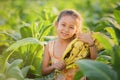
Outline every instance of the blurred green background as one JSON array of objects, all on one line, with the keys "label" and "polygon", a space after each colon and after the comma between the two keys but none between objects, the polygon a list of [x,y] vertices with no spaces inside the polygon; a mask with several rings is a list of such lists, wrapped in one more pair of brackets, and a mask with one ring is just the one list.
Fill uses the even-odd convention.
[{"label": "blurred green background", "polygon": [[[82,15],[83,19],[83,30],[84,32],[89,31],[100,32],[104,34],[104,35],[108,37],[107,40],[111,39],[115,46],[109,45],[112,47],[109,47],[106,42],[104,51],[99,52],[99,54],[104,54],[103,56],[99,55],[98,59],[98,62],[103,62],[103,63],[111,66],[115,70],[117,75],[119,75],[120,74],[120,70],[118,67],[120,64],[118,64],[118,59],[120,59],[120,49],[119,45],[120,41],[120,35],[119,37],[120,31],[120,0],[0,0],[0,80],[47,80],[53,78],[52,74],[44,78],[41,74],[41,64],[44,47],[44,46],[49,40],[54,39],[56,35],[54,25],[56,18],[60,12],[61,10],[68,9],[74,9],[76,10]],[[107,79],[103,77],[99,78],[100,77],[96,78],[99,80],[115,80],[120,79],[120,78],[115,75],[114,78]],[[97,80],[93,78],[92,78],[88,78],[91,80]],[[104,39],[103,37],[103,41],[99,41],[104,44]],[[109,55],[115,53],[119,55]],[[75,80],[79,80],[76,77]],[[107,57],[109,56],[110,58]]]}]

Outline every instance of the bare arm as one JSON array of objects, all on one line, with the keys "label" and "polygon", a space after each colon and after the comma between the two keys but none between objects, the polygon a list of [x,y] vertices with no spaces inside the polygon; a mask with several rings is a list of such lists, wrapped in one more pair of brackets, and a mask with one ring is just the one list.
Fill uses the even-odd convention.
[{"label": "bare arm", "polygon": [[94,60],[97,58],[97,50],[94,44],[93,40],[90,40],[92,41],[88,43],[89,45],[90,53],[90,57],[93,61]]},{"label": "bare arm", "polygon": [[51,66],[49,65],[50,57],[48,49],[49,49],[48,43],[45,48],[43,59],[42,64],[42,75],[44,76],[49,74],[54,71],[55,67],[54,69],[54,66]]}]

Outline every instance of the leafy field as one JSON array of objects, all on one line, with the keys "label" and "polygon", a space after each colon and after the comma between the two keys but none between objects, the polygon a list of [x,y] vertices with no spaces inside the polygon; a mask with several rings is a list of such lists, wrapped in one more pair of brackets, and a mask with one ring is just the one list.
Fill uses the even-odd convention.
[{"label": "leafy field", "polygon": [[41,64],[44,47],[45,44],[50,40],[55,38],[56,34],[55,35],[54,20],[55,22],[57,16],[61,10],[66,9],[74,9],[78,11],[82,16],[84,21],[82,27],[83,25],[83,30],[84,32],[88,31],[101,32],[101,34],[96,34],[95,36],[98,40],[103,46],[104,50],[98,52],[98,57],[96,61],[86,60],[81,60],[76,62],[79,66],[82,69],[77,73],[76,74],[74,79],[77,80],[82,76],[80,75],[85,75],[87,76],[89,80],[120,80],[120,61],[119,63],[120,55],[120,1],[118,0],[0,0],[0,80],[51,80],[53,76],[51,73],[48,77],[43,77],[41,74]]}]

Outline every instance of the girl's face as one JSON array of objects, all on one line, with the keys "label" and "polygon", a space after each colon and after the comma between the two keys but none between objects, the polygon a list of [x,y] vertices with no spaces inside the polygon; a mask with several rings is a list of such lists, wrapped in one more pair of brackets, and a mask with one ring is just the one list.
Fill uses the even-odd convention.
[{"label": "girl's face", "polygon": [[78,30],[77,26],[78,28],[77,23],[77,19],[76,19],[73,17],[69,15],[64,15],[66,16],[62,16],[60,20],[58,21],[60,22],[56,22],[57,31],[58,35],[59,38],[64,39],[71,39],[74,35],[75,34],[77,33],[77,28]]}]

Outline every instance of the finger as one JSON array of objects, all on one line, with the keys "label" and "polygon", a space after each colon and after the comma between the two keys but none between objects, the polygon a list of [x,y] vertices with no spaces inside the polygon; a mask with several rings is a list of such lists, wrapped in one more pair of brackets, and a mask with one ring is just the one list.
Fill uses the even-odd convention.
[{"label": "finger", "polygon": [[82,40],[83,38],[84,40],[84,36],[82,35],[81,34],[78,38]]},{"label": "finger", "polygon": [[61,68],[64,69],[66,66],[66,64],[62,62],[61,64]]},{"label": "finger", "polygon": [[65,62],[63,61],[61,61],[61,64],[65,65]]},{"label": "finger", "polygon": [[63,64],[59,63],[55,65],[57,66],[56,67],[59,69],[61,69],[62,65]]},{"label": "finger", "polygon": [[56,65],[56,69],[59,70],[60,70],[60,66],[58,65]]},{"label": "finger", "polygon": [[61,71],[62,70],[65,68],[65,65],[62,61],[61,63],[59,63],[58,67]]},{"label": "finger", "polygon": [[60,65],[62,64],[59,63],[55,63],[54,65],[56,69],[60,69]]}]

